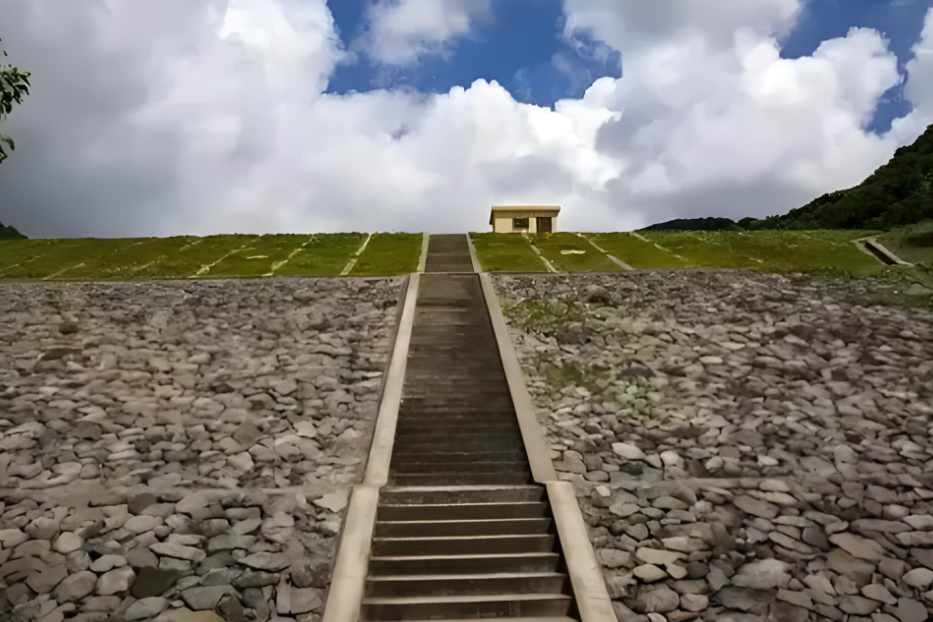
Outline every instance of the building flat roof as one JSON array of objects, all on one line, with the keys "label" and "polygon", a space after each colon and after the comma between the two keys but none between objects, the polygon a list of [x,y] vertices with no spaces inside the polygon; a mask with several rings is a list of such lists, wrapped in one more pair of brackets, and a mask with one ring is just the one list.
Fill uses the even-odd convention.
[{"label": "building flat roof", "polygon": [[561,206],[557,205],[511,205],[509,206],[493,206],[491,210],[490,220],[490,224],[493,224],[494,217],[498,214],[506,214],[516,212],[536,212],[556,215],[561,211]]}]

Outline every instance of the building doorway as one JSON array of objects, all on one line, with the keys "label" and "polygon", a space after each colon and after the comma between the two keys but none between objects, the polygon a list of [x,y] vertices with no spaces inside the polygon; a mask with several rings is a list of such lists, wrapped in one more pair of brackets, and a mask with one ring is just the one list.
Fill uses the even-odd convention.
[{"label": "building doorway", "polygon": [[539,217],[536,219],[537,229],[537,233],[552,233],[552,217]]}]

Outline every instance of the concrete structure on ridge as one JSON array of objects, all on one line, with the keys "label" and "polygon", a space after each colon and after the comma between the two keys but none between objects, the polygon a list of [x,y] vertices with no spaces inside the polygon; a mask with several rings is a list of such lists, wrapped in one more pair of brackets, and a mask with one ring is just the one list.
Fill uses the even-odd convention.
[{"label": "concrete structure on ridge", "polygon": [[493,232],[498,233],[548,233],[557,231],[556,221],[561,208],[560,206],[541,206],[528,205],[524,206],[493,206],[491,211],[490,222]]}]

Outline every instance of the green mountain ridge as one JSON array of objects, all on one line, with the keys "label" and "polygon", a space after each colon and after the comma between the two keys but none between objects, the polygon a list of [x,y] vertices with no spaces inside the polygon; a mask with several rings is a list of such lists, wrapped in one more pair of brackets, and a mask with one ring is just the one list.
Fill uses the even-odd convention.
[{"label": "green mountain ridge", "polygon": [[708,218],[682,219],[677,219],[645,227],[640,231],[739,231],[743,229],[735,222],[728,218],[707,217]]},{"label": "green mountain ridge", "polygon": [[4,226],[2,222],[0,222],[0,240],[27,239],[27,237],[12,226]]}]

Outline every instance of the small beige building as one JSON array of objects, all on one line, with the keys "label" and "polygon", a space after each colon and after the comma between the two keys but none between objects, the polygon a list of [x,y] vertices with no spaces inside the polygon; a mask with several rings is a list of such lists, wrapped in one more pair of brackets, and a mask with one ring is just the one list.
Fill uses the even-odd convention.
[{"label": "small beige building", "polygon": [[491,211],[490,222],[494,233],[548,233],[557,231],[556,220],[561,208],[557,206],[493,206]]}]

